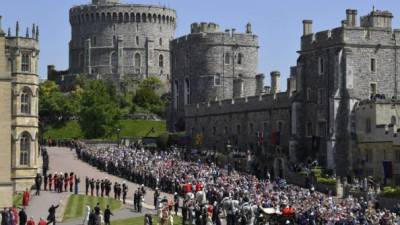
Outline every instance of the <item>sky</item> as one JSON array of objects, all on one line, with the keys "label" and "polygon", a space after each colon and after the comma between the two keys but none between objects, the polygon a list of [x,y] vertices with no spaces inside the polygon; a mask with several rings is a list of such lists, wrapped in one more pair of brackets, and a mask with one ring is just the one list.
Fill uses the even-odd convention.
[{"label": "sky", "polygon": [[[237,32],[244,32],[246,23],[251,22],[254,33],[259,36],[259,60],[258,71],[266,75],[266,84],[270,83],[270,71],[277,70],[281,72],[281,83],[283,90],[286,86],[285,78],[289,75],[290,67],[296,64],[300,42],[300,38],[302,34],[302,19],[310,19],[314,21],[313,28],[314,32],[326,30],[340,26],[342,20],[346,17],[345,12],[347,8],[357,9],[359,17],[368,14],[373,8],[390,11],[394,14],[393,27],[400,28],[400,0],[281,0],[277,1],[265,0],[167,0],[120,0],[125,3],[153,4],[167,6],[175,9],[178,15],[176,37],[182,36],[190,32],[190,24],[194,22],[214,22],[220,25],[221,31],[232,28],[236,28]],[[47,64],[55,65],[57,69],[64,70],[68,68],[68,43],[70,39],[70,28],[68,15],[69,9],[73,6],[87,3],[92,0],[0,0],[0,13],[3,17],[2,28],[7,32],[8,27],[12,27],[12,33],[15,34],[15,21],[20,21],[21,33],[25,35],[25,28],[35,23],[40,26],[40,75],[43,80],[47,78]]]}]

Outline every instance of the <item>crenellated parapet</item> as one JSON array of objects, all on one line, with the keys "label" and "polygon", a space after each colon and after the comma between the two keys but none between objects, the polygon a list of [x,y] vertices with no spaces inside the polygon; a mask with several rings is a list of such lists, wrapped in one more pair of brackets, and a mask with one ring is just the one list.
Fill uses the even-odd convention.
[{"label": "crenellated parapet", "polygon": [[287,109],[290,104],[290,100],[289,95],[285,92],[274,94],[263,94],[265,95],[247,97],[235,99],[231,99],[212,101],[199,103],[185,106],[185,117],[196,117],[217,115],[241,113],[262,111],[278,109]]},{"label": "crenellated parapet", "polygon": [[176,25],[176,12],[175,10],[164,7],[152,5],[132,4],[120,4],[119,2],[112,4],[92,4],[76,6],[70,9],[70,21],[71,25],[102,23],[148,23],[168,25],[175,27]]}]

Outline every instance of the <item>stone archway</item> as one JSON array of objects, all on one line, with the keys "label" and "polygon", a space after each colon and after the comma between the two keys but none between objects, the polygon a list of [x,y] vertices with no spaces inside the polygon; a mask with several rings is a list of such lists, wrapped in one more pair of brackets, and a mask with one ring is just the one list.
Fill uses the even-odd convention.
[{"label": "stone archway", "polygon": [[274,163],[274,173],[275,177],[277,177],[284,178],[286,173],[286,169],[285,160],[282,158],[275,158]]}]

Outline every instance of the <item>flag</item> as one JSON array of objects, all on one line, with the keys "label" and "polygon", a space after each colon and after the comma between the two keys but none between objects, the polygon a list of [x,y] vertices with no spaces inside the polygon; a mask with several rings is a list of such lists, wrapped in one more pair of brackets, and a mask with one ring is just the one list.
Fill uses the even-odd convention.
[{"label": "flag", "polygon": [[280,132],[272,132],[271,137],[271,144],[274,145],[280,145]]},{"label": "flag", "polygon": [[384,177],[387,178],[392,178],[393,174],[393,170],[392,161],[383,161]]}]

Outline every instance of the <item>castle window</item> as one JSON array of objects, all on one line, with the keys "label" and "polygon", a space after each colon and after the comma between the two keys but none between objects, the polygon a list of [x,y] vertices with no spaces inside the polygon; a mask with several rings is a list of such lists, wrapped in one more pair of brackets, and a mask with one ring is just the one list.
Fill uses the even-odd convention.
[{"label": "castle window", "polygon": [[160,68],[164,67],[164,59],[163,55],[159,55],[159,67],[162,67]]},{"label": "castle window", "polygon": [[184,87],[185,85],[184,90],[185,90],[184,101],[185,105],[191,104],[191,97],[190,82],[188,78],[186,78],[185,80]]},{"label": "castle window", "polygon": [[117,54],[116,52],[112,52],[111,54],[110,61],[111,69],[111,73],[115,74],[116,73],[118,72],[118,59]]},{"label": "castle window", "polygon": [[31,96],[28,90],[24,90],[21,94],[21,113],[26,114],[30,114],[31,112]]},{"label": "castle window", "polygon": [[324,121],[320,122],[318,122],[318,136],[321,137],[326,137],[327,130],[326,126],[326,122]]},{"label": "castle window", "polygon": [[231,56],[230,53],[225,53],[224,58],[224,60],[225,64],[229,65],[231,60]]},{"label": "castle window", "polygon": [[306,136],[309,137],[313,136],[313,126],[312,122],[308,122],[306,125]]},{"label": "castle window", "polygon": [[138,46],[140,44],[139,40],[139,36],[136,36],[136,45]]},{"label": "castle window", "polygon": [[[159,45],[162,46],[163,44],[162,38],[160,38],[159,41]],[[160,26],[160,28],[161,28],[161,27]]]},{"label": "castle window", "polygon": [[377,93],[377,84],[375,83],[370,83],[370,94],[371,98],[375,97]]},{"label": "castle window", "polygon": [[253,123],[250,123],[249,126],[249,135],[252,135],[254,131],[254,127]]},{"label": "castle window", "polygon": [[116,46],[117,44],[117,39],[115,35],[113,37],[113,46]]},{"label": "castle window", "polygon": [[220,74],[216,74],[214,77],[214,86],[220,86],[221,84],[221,75]]},{"label": "castle window", "polygon": [[22,57],[21,62],[21,71],[24,72],[30,72],[30,57],[28,53],[23,53],[21,57]]},{"label": "castle window", "polygon": [[370,68],[371,72],[376,72],[376,59],[375,58],[371,58],[370,61]]},{"label": "castle window", "polygon": [[242,64],[243,60],[244,57],[242,53],[239,53],[238,58],[237,64],[238,63],[240,66]]},{"label": "castle window", "polygon": [[226,125],[224,128],[224,134],[228,134],[228,127]]},{"label": "castle window", "polygon": [[236,132],[237,134],[241,134],[241,127],[242,126],[238,125],[236,127]]},{"label": "castle window", "polygon": [[20,139],[20,160],[19,164],[22,166],[29,166],[30,162],[30,156],[31,140],[30,135],[27,133],[23,133]]},{"label": "castle window", "polygon": [[319,90],[318,88],[317,99],[317,104],[321,104],[319,105],[325,104],[326,99],[325,98],[325,89],[320,88]]},{"label": "castle window", "polygon": [[97,40],[96,36],[93,36],[92,41],[92,45],[95,46],[97,45]]},{"label": "castle window", "polygon": [[283,122],[282,121],[278,121],[277,124],[277,131],[281,133],[283,130]]},{"label": "castle window", "polygon": [[146,23],[147,19],[146,20],[146,15],[144,12],[142,15],[142,22],[145,23]]},{"label": "castle window", "polygon": [[395,162],[400,162],[400,151],[398,150],[396,151],[395,152]]},{"label": "castle window", "polygon": [[136,16],[136,21],[137,23],[141,22],[141,18],[139,13],[137,13]]},{"label": "castle window", "polygon": [[212,134],[215,135],[216,135],[217,131],[216,127],[214,126],[212,129]]},{"label": "castle window", "polygon": [[173,93],[174,97],[173,99],[174,109],[177,109],[178,108],[179,100],[179,89],[178,82],[179,81],[175,80],[173,88]]},{"label": "castle window", "polygon": [[140,69],[141,65],[141,55],[138,53],[136,53],[134,59],[135,60],[134,63],[135,69]]},{"label": "castle window", "polygon": [[307,88],[306,96],[306,100],[308,101],[312,101],[311,100],[312,91],[311,88]]},{"label": "castle window", "polygon": [[324,68],[325,70],[324,65],[324,59],[321,57],[319,57],[318,60],[318,70],[320,75],[322,75],[324,72]]},{"label": "castle window", "polygon": [[371,133],[372,129],[371,119],[369,118],[367,118],[365,124],[366,122],[366,133]]}]

